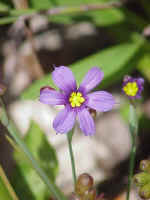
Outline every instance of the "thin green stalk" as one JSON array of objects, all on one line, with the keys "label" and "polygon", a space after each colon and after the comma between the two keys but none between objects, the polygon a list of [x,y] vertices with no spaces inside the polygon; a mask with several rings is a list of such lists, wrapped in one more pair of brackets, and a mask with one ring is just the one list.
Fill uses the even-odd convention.
[{"label": "thin green stalk", "polygon": [[72,139],[74,128],[73,130],[68,133],[67,132],[67,136],[69,151],[70,157],[72,169],[72,174],[74,183],[74,187],[75,187],[76,181],[76,176],[75,163],[72,147]]},{"label": "thin green stalk", "polygon": [[42,169],[43,168],[40,168],[38,163],[34,158],[28,149],[26,145],[22,139],[20,137],[16,128],[12,122],[8,119],[7,114],[5,110],[5,108],[2,100],[0,98],[0,102],[3,107],[2,114],[1,112],[1,117],[0,119],[2,123],[7,129],[9,133],[27,157],[30,162],[32,166],[43,181],[47,186],[49,190],[52,194],[55,197],[59,200],[66,200],[66,197],[64,195],[54,183],[50,180]]},{"label": "thin green stalk", "polygon": [[135,138],[132,138],[133,142],[132,140],[132,144],[130,156],[129,172],[128,182],[127,195],[127,200],[129,200],[131,187],[132,180],[134,167],[135,162],[136,148],[135,142]]},{"label": "thin green stalk", "polygon": [[3,182],[5,185],[9,193],[13,200],[19,200],[17,196],[10,183],[6,175],[5,174],[5,173],[1,165],[0,166],[0,177],[2,178]]},{"label": "thin green stalk", "polygon": [[129,122],[130,131],[131,139],[131,144],[132,142],[130,157],[129,172],[128,181],[127,194],[127,198],[125,199],[129,200],[130,196],[130,193],[132,181],[133,174],[135,162],[136,150],[136,143],[138,128],[138,122],[136,114],[136,109],[134,105],[132,104],[130,105]]}]

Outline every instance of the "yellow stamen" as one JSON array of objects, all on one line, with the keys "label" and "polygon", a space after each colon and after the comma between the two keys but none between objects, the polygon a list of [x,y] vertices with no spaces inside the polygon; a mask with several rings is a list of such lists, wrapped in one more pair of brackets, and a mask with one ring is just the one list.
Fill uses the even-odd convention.
[{"label": "yellow stamen", "polygon": [[126,84],[123,88],[124,92],[129,96],[135,96],[137,94],[138,90],[138,86],[136,82],[130,82]]},{"label": "yellow stamen", "polygon": [[69,98],[70,105],[74,108],[75,107],[80,107],[83,102],[85,101],[84,96],[83,98],[82,93],[79,92],[75,93],[77,92],[72,92]]}]

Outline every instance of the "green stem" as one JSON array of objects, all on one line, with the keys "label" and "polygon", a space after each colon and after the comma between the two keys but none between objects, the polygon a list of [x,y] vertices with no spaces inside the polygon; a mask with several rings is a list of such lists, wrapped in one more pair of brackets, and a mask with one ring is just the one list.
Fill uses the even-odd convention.
[{"label": "green stem", "polygon": [[70,157],[72,169],[72,174],[74,183],[74,187],[75,187],[76,181],[76,176],[75,163],[72,147],[72,140],[73,132],[74,128],[73,130],[68,133],[67,132],[67,136],[69,151]]},{"label": "green stem", "polygon": [[129,123],[130,131],[131,139],[131,143],[132,143],[130,156],[129,171],[128,181],[127,194],[127,198],[125,199],[129,200],[130,196],[130,193],[132,181],[133,174],[135,162],[136,150],[136,141],[138,129],[137,130],[138,126],[138,122],[136,114],[136,110],[135,106],[131,104],[130,106]]},{"label": "green stem", "polygon": [[19,199],[16,194],[9,181],[1,165],[0,166],[0,176],[2,179],[2,180],[6,187],[9,193],[13,200],[19,200]]},{"label": "green stem", "polygon": [[130,156],[129,172],[128,182],[127,195],[127,200],[129,200],[131,187],[132,180],[134,167],[135,162],[136,148],[135,141],[133,141],[132,144]]},{"label": "green stem", "polygon": [[2,123],[7,129],[9,133],[27,157],[33,167],[37,173],[41,178],[43,181],[47,186],[49,190],[52,194],[55,197],[59,200],[66,200],[65,196],[64,195],[59,189],[47,176],[44,171],[40,168],[38,163],[34,158],[28,149],[26,145],[22,139],[20,137],[16,128],[13,123],[9,120],[2,100],[0,98],[0,102],[3,107],[3,113],[1,113],[1,117],[0,119]]}]

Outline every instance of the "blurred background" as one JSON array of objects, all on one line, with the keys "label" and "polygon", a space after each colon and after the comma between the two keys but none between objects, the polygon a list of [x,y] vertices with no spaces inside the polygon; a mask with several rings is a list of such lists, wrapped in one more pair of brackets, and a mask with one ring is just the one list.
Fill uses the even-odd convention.
[{"label": "blurred background", "polygon": [[[97,187],[98,193],[104,193],[107,199],[124,199],[124,194],[127,184],[130,147],[131,147],[130,136],[128,126],[128,101],[122,93],[121,88],[122,80],[124,75],[129,74],[138,77],[144,77],[145,81],[144,90],[142,100],[137,102],[140,117],[139,126],[139,136],[137,142],[137,151],[135,172],[138,172],[139,161],[149,157],[150,153],[150,84],[150,0],[115,0],[113,1],[105,0],[0,0],[0,84],[6,85],[7,89],[3,98],[11,119],[15,124],[28,147],[47,174],[52,180],[54,180],[67,196],[73,191],[73,186],[70,161],[67,145],[66,136],[62,135],[56,134],[52,127],[52,121],[61,108],[61,106],[53,107],[45,105],[39,102],[39,98],[40,88],[46,85],[54,87],[50,74],[55,66],[65,65],[71,67],[79,84],[82,78],[91,67],[96,66],[100,67],[104,72],[104,79],[100,85],[99,89],[105,89],[110,92],[115,96],[117,103],[116,107],[110,112],[103,114],[98,112],[95,120],[97,132],[93,137],[85,137],[80,131],[77,124],[73,140],[73,146],[77,170],[78,175],[85,172],[89,173],[94,177]],[[49,200],[50,195],[46,187],[27,161],[22,156],[19,152],[15,150],[6,138],[7,131],[0,123],[0,162],[12,185],[20,200]],[[131,199],[136,199],[136,191],[133,186]]]}]

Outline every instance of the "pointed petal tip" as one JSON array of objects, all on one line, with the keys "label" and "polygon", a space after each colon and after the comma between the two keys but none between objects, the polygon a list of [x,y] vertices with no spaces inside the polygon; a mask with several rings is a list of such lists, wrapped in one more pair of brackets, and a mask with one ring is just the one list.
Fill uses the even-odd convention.
[{"label": "pointed petal tip", "polygon": [[54,71],[52,73],[52,78],[56,86],[63,91],[68,93],[70,91],[76,90],[77,88],[76,82],[73,74],[71,70],[69,70],[71,69],[65,66],[59,66],[61,67],[56,67]]},{"label": "pointed petal tip", "polygon": [[87,73],[84,78],[80,85],[80,88],[84,88],[86,92],[88,92],[96,87],[102,80],[104,76],[104,72],[98,67],[92,67]]}]

